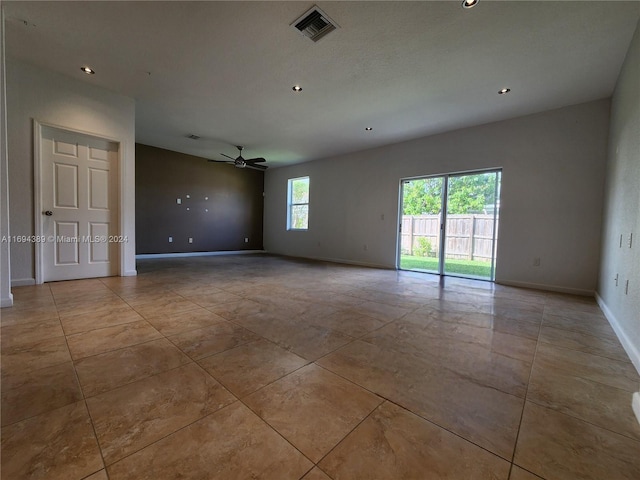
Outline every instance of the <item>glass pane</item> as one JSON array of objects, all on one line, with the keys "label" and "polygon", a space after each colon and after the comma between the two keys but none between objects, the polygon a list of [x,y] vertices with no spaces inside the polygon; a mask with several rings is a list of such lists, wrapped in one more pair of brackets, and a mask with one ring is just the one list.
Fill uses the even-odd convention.
[{"label": "glass pane", "polygon": [[291,229],[308,229],[308,205],[291,205]]},{"label": "glass pane", "polygon": [[402,195],[403,201],[401,236],[401,252],[400,269],[439,273],[439,249],[440,245],[442,194],[444,177],[432,177],[412,180],[404,182]]},{"label": "glass pane", "polygon": [[293,179],[291,188],[292,188],[291,196],[293,204],[302,203],[309,203],[309,177],[304,177],[306,178]]},{"label": "glass pane", "polygon": [[[451,176],[448,182],[447,216],[444,268],[444,273],[475,278],[492,279],[493,275],[494,241],[494,226],[497,226],[497,213],[496,184],[499,178],[497,172]],[[496,216],[494,223],[494,212]]]}]

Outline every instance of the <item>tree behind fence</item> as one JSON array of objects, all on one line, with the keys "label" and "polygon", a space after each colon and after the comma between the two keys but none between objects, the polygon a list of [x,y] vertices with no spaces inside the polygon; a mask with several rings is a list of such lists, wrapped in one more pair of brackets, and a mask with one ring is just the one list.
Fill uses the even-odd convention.
[{"label": "tree behind fence", "polygon": [[[445,250],[447,259],[461,259],[485,261],[490,262],[492,257],[494,220],[494,215],[478,214],[464,215],[447,215],[447,241]],[[441,215],[403,215],[402,220],[401,247],[402,254],[407,255],[438,257],[440,245],[440,231]]]}]

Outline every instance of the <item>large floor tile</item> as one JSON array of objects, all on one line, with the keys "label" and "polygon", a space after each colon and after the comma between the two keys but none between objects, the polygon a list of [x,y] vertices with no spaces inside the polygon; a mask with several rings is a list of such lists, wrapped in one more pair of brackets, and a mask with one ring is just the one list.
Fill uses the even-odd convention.
[{"label": "large floor tile", "polygon": [[121,298],[111,293],[109,297],[97,299],[89,298],[67,304],[57,305],[58,311],[61,318],[75,316],[85,314],[89,314],[96,311],[115,309],[128,306]]},{"label": "large floor tile", "polygon": [[106,464],[108,465],[138,450],[215,411],[235,400],[231,394],[199,367],[193,363],[124,386],[88,399],[87,403]]},{"label": "large floor tile", "polygon": [[178,367],[191,361],[186,355],[166,339],[160,339],[80,359],[75,362],[76,371],[85,397],[90,397],[113,389],[120,386]]},{"label": "large floor tile", "polygon": [[33,322],[40,322],[58,318],[58,313],[52,301],[47,301],[45,305],[40,305],[28,301],[24,301],[13,307],[9,308],[3,308],[0,314],[0,324],[2,327]]},{"label": "large floor tile", "polygon": [[305,365],[308,361],[266,340],[258,340],[234,348],[218,354],[207,357],[199,361],[200,365],[238,397],[243,397]]},{"label": "large floor tile", "polygon": [[244,328],[226,321],[208,327],[192,330],[179,334],[170,337],[171,342],[193,359],[198,359],[221,352],[252,341],[258,340],[260,337]]},{"label": "large floor tile", "polygon": [[640,478],[640,442],[550,409],[527,402],[524,412],[514,462],[529,471],[548,479],[579,480],[600,480],[604,479],[633,480]]},{"label": "large floor tile", "polygon": [[310,324],[336,331],[347,335],[351,337],[360,337],[387,324],[385,321],[348,309],[341,309],[325,315],[309,318],[303,314],[301,320]]},{"label": "large floor tile", "polygon": [[168,298],[166,295],[164,298],[152,301],[149,303],[135,305],[134,308],[138,313],[144,317],[152,317],[161,315],[182,313],[183,312],[200,308],[200,306],[181,297],[177,298]]},{"label": "large floor tile", "polygon": [[55,316],[46,320],[42,320],[26,323],[20,323],[8,326],[5,326],[0,329],[2,349],[10,348],[14,346],[26,344],[64,335],[59,319]]},{"label": "large floor tile", "polygon": [[218,315],[211,312],[204,308],[199,308],[183,312],[172,314],[165,314],[154,317],[148,317],[146,320],[165,336],[175,335],[186,331],[193,330],[213,325],[224,321],[225,319]]},{"label": "large floor tile", "polygon": [[105,469],[103,469],[89,476],[82,480],[109,480]]},{"label": "large floor tile", "polygon": [[138,313],[126,304],[123,304],[116,307],[109,307],[70,316],[62,315],[61,320],[62,326],[66,335],[70,335],[106,327],[139,321],[144,319]]},{"label": "large floor tile", "polygon": [[540,480],[542,477],[535,475],[528,471],[518,466],[513,465],[509,479],[510,480]]},{"label": "large floor tile", "polygon": [[2,429],[2,479],[59,480],[80,480],[103,468],[102,459],[85,404],[81,401],[9,426]]},{"label": "large floor tile", "polygon": [[385,402],[365,420],[319,463],[320,467],[334,478],[373,480],[403,479],[408,480],[439,479],[446,480],[471,479],[475,480],[488,479],[508,479],[510,463],[415,415],[395,405]]},{"label": "large floor tile", "polygon": [[387,322],[400,318],[414,310],[414,307],[402,307],[374,301],[368,301],[349,308],[354,312],[365,315]]},{"label": "large floor tile", "polygon": [[540,330],[540,343],[549,343],[557,346],[627,362],[629,358],[618,340],[607,336],[602,336],[543,325]]},{"label": "large floor tile", "polygon": [[556,328],[593,335],[600,337],[607,337],[613,339],[617,339],[616,335],[606,318],[602,312],[591,314],[587,313],[577,312],[573,315],[567,316],[554,315],[545,312],[543,319],[543,326]]},{"label": "large floor tile", "polygon": [[97,355],[109,351],[161,338],[161,334],[146,321],[142,320],[124,324],[90,331],[69,336],[67,338],[69,349],[74,360],[93,355]]},{"label": "large floor tile", "polygon": [[2,375],[16,375],[70,361],[71,358],[65,337],[61,336],[10,347],[2,347],[2,351],[0,364],[2,369]]},{"label": "large floor tile", "polygon": [[146,287],[139,289],[132,289],[119,293],[119,296],[130,306],[134,308],[160,301],[181,301],[185,299],[177,294],[165,288],[159,288],[154,286],[152,287]]},{"label": "large floor tile", "polygon": [[186,296],[185,298],[205,308],[215,307],[218,305],[242,300],[243,297],[221,290],[214,293],[191,295]]},{"label": "large floor tile", "polygon": [[248,409],[238,401],[229,406],[204,418],[109,467],[108,471],[110,480],[155,480],[161,478],[197,478],[217,480],[259,478],[285,480],[297,480],[313,467],[312,463]]},{"label": "large floor tile", "polygon": [[514,447],[524,399],[508,394],[489,386],[478,383],[474,379],[447,369],[445,365],[437,364],[415,355],[394,350],[387,350],[362,341],[356,341],[319,360],[319,364],[331,371],[406,408],[411,411],[505,458],[511,458]]},{"label": "large floor tile", "polygon": [[68,362],[38,370],[14,375],[9,374],[2,379],[2,406],[1,410],[2,426],[8,425],[27,418],[35,416],[78,401],[82,399],[82,393],[72,363]]},{"label": "large floor tile", "polygon": [[468,325],[493,331],[528,338],[537,341],[540,329],[541,319],[537,320],[526,320],[514,318],[503,315],[495,315],[490,313],[472,312],[441,311],[429,309],[418,309],[412,314],[407,316],[405,320],[421,317],[427,320],[432,319],[454,324]]},{"label": "large floor tile", "polygon": [[531,378],[527,400],[532,402],[576,417],[599,426],[636,439],[640,441],[640,426],[637,422],[631,407],[631,392],[605,385],[591,380],[566,373],[560,369],[534,367]]},{"label": "large floor tile", "polygon": [[630,361],[622,361],[547,344],[542,342],[537,348],[535,366],[548,371],[553,370],[560,370],[568,374],[588,379],[599,383],[631,392],[636,392],[640,383],[640,376]]},{"label": "large floor tile", "polygon": [[484,328],[438,321],[422,322],[422,318],[409,315],[403,319],[386,326],[362,338],[366,342],[371,343],[387,350],[393,350],[418,356],[431,363],[445,365],[447,369],[454,371],[461,375],[472,378],[478,383],[493,387],[510,394],[524,397],[530,372],[536,345],[535,341],[494,331]]},{"label": "large floor tile", "polygon": [[300,480],[333,480],[329,476],[317,467],[315,467]]},{"label": "large floor tile", "polygon": [[259,313],[272,310],[272,307],[247,299],[243,299],[237,301],[220,304],[208,307],[209,310],[219,315],[227,320],[238,321]]},{"label": "large floor tile", "polygon": [[315,360],[323,356],[352,341],[354,338],[335,330],[320,326],[307,324],[303,321],[292,322],[284,321],[277,321],[268,323],[262,323],[258,325],[252,325],[248,327],[253,331],[301,357],[311,361]]},{"label": "large floor tile", "polygon": [[318,461],[327,453],[376,407],[382,402],[381,398],[315,365],[309,365],[289,375],[245,398],[244,402],[256,413],[314,462]]}]

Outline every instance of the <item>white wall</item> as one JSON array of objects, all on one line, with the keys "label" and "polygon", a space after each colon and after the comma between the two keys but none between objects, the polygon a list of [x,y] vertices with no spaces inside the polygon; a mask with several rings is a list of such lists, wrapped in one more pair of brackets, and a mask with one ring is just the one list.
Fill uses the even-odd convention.
[{"label": "white wall", "polygon": [[[496,278],[498,282],[592,295],[597,283],[600,251],[600,237],[610,101],[601,100],[519,118],[446,133],[333,158],[269,170],[265,179],[265,250],[275,253],[395,268],[400,178],[497,167],[503,168],[503,181]],[[310,175],[310,226],[308,232],[286,231],[286,202],[287,178]],[[541,257],[541,267],[533,267],[533,257]]]},{"label": "white wall", "polygon": [[[602,261],[598,289],[599,301],[636,367],[640,373],[640,100],[640,23],[632,41],[612,98],[611,121],[602,241]],[[633,232],[632,249],[628,244],[629,236]],[[614,281],[616,274],[619,278],[618,287]],[[620,235],[623,235],[623,244],[620,248]],[[628,293],[625,293],[627,280],[629,282]]]},{"label": "white wall", "polygon": [[[119,141],[122,149],[123,170],[120,174],[125,178],[120,199],[124,211],[122,235],[128,235],[129,241],[124,248],[123,275],[135,275],[135,103],[133,99],[116,94],[82,81],[7,59],[8,168],[11,235],[34,235],[33,120],[107,137]],[[13,286],[33,283],[35,278],[34,251],[33,244],[11,244],[11,275]]]},{"label": "white wall", "polygon": [[[4,33],[4,10],[0,8],[0,127],[0,238],[4,238],[8,237],[10,232],[9,225],[8,182],[8,174],[6,114],[5,50]],[[10,243],[0,241],[0,307],[5,307],[13,305],[13,297],[11,293],[10,276]]]}]

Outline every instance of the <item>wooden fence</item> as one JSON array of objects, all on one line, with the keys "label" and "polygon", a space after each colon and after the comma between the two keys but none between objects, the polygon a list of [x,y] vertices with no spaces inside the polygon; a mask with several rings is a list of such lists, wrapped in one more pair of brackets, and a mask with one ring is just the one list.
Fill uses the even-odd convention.
[{"label": "wooden fence", "polygon": [[[449,259],[461,259],[485,261],[490,262],[492,257],[494,220],[493,215],[479,214],[472,214],[468,215],[447,215],[445,256]],[[441,215],[406,215],[402,217],[401,248],[402,254],[407,255],[438,257],[440,245],[440,231]]]}]

